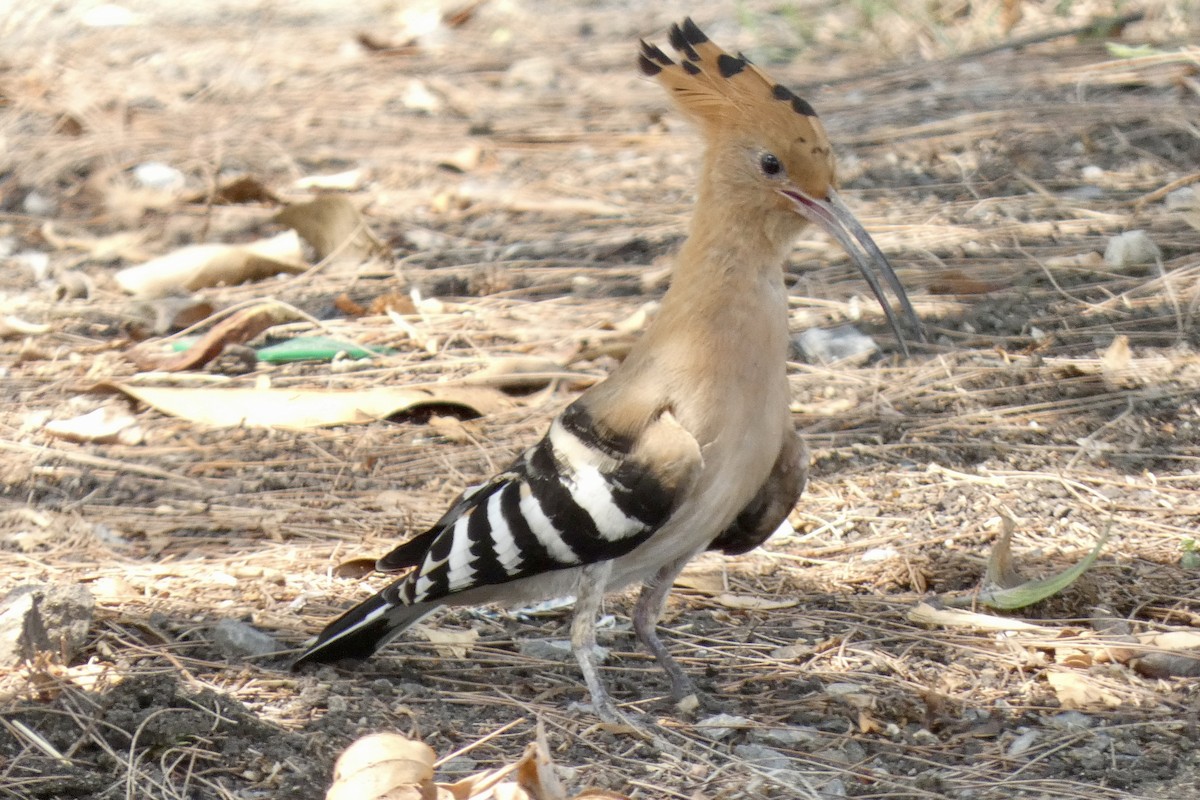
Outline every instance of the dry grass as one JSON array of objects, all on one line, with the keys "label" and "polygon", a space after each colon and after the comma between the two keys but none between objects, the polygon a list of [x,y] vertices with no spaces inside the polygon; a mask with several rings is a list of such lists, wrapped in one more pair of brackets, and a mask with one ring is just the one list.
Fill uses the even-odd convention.
[{"label": "dry grass", "polygon": [[[579,782],[604,784],[638,797],[1088,798],[1181,797],[1196,792],[1196,692],[1191,679],[1150,677],[1119,661],[1079,666],[1061,654],[1103,650],[1103,619],[1124,619],[1132,632],[1193,629],[1200,621],[1200,575],[1187,564],[1200,517],[1199,231],[1162,197],[1196,178],[1200,144],[1194,4],[1149,4],[1121,41],[1154,43],[1160,52],[1115,59],[1099,41],[1064,38],[989,52],[998,42],[1084,25],[1108,4],[1020,4],[1025,15],[1006,32],[1003,3],[745,5],[741,20],[704,3],[690,10],[700,23],[805,91],[837,143],[850,202],[896,264],[935,342],[906,363],[888,356],[864,365],[792,365],[796,418],[815,450],[814,479],[792,519],[797,532],[744,559],[703,558],[671,605],[666,625],[681,661],[750,728],[715,743],[664,701],[665,683],[637,647],[616,598],[609,679],[632,707],[661,719],[667,751],[590,727],[575,669],[522,653],[521,642],[563,636],[563,612],[454,611],[432,624],[481,633],[465,662],[414,635],[355,674],[286,675],[279,659],[225,660],[211,642],[214,622],[238,617],[294,646],[365,590],[330,571],[347,558],[379,552],[436,517],[447,500],[535,438],[551,415],[615,363],[598,349],[628,339],[612,328],[657,295],[656,278],[685,229],[695,166],[691,135],[630,68],[632,41],[664,30],[667,13],[490,3],[443,44],[404,55],[356,51],[357,31],[396,32],[394,9],[332,10],[318,3],[229,5],[221,15],[135,6],[148,25],[94,30],[28,3],[0,27],[0,238],[15,252],[48,252],[50,273],[40,282],[18,257],[0,278],[0,313],[51,324],[49,334],[0,340],[1,588],[31,580],[87,584],[100,603],[84,656],[68,668],[51,660],[1,675],[0,785],[16,798],[321,796],[333,754],[362,731],[399,728],[482,767],[513,761],[540,718]],[[578,372],[447,438],[417,419],[308,432],[210,431],[142,408],[143,444],[73,444],[46,436],[41,425],[113,401],[85,392],[96,381],[133,375],[122,328],[143,313],[113,285],[112,273],[133,259],[103,256],[83,241],[129,232],[147,255],[199,240],[244,241],[269,232],[273,207],[156,204],[133,185],[128,168],[153,159],[171,163],[201,192],[230,172],[249,172],[289,199],[294,178],[362,166],[370,181],[353,195],[396,262],[207,292],[221,306],[272,295],[322,320],[319,329],[398,352],[361,369],[287,365],[222,379],[229,385],[352,388],[463,378],[499,356],[543,356]],[[1102,559],[1075,587],[1026,614],[1051,632],[1017,636],[919,626],[906,616],[922,598],[975,587],[1003,516],[1017,520],[1014,552],[1023,571],[1047,574],[1079,559],[1109,525],[1114,534]],[[851,320],[887,341],[850,263],[816,234],[793,253],[794,330]],[[407,332],[385,316],[346,319],[330,311],[342,291],[361,301],[408,286],[446,303],[441,312],[407,318]],[[1164,251],[1159,265],[1115,270],[1094,257],[1116,232],[1144,228]],[[1083,677],[1104,701],[1066,714],[1053,675]],[[768,613],[729,607],[713,584],[731,593],[800,602]],[[399,99],[415,79],[442,101],[437,114],[416,113]],[[69,272],[83,272],[95,287],[88,298],[54,300],[55,287]],[[459,175],[438,164],[472,143],[482,149],[479,167]],[[792,745],[758,737],[779,725],[804,732]],[[1103,358],[1117,335],[1129,339],[1127,363]],[[534,55],[540,63],[520,78],[510,65]],[[786,763],[760,762],[766,745]]]}]

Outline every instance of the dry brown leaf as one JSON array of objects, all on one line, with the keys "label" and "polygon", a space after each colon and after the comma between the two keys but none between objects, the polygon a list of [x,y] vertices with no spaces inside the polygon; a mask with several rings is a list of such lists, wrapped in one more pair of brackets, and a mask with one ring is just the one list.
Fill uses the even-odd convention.
[{"label": "dry brown leaf", "polygon": [[163,354],[152,351],[143,345],[131,351],[130,356],[140,369],[172,372],[198,368],[218,357],[229,345],[249,342],[271,327],[294,319],[295,312],[274,302],[248,308],[220,322],[184,352]]},{"label": "dry brown leaf", "polygon": [[420,632],[428,641],[434,645],[436,650],[441,657],[461,660],[467,658],[474,644],[478,641],[479,633],[473,629],[459,630],[425,627],[421,627]]},{"label": "dry brown leaf", "polygon": [[1079,709],[1099,706],[1114,707],[1121,705],[1121,699],[1105,689],[1084,673],[1064,670],[1052,670],[1047,673],[1047,679],[1064,709]]},{"label": "dry brown leaf", "polygon": [[633,800],[627,795],[608,790],[595,788],[589,788],[571,798],[570,800]]},{"label": "dry brown leaf", "polygon": [[376,569],[377,559],[374,558],[364,557],[349,560],[341,563],[333,570],[333,574],[337,577],[342,578],[348,578],[361,579],[373,573]]},{"label": "dry brown leaf", "polygon": [[478,436],[472,432],[472,427],[462,420],[452,416],[434,415],[428,419],[428,424],[438,435],[451,442],[458,444],[466,444],[478,441]]},{"label": "dry brown leaf", "polygon": [[906,615],[910,621],[931,626],[955,628],[966,628],[983,631],[1026,631],[1052,634],[1057,633],[1053,629],[1019,620],[958,609],[937,608],[922,601]]},{"label": "dry brown leaf", "polygon": [[280,204],[281,200],[256,178],[249,176],[241,176],[218,186],[211,192],[198,193],[190,196],[184,201],[190,203],[201,203],[217,205],[231,205],[253,203]]},{"label": "dry brown leaf", "polygon": [[1128,372],[1132,361],[1132,354],[1127,335],[1117,335],[1101,357],[1101,374],[1105,384],[1111,388],[1118,389],[1125,385],[1129,378]]},{"label": "dry brown leaf", "polygon": [[858,716],[858,723],[859,731],[864,734],[868,734],[881,732],[885,729],[885,725],[873,717],[864,709],[859,711]]},{"label": "dry brown leaf", "polygon": [[44,426],[45,432],[58,438],[76,442],[117,443],[127,445],[136,445],[141,443],[144,437],[144,431],[137,425],[137,421],[127,408],[115,404],[103,406],[83,415],[68,419],[48,421]]},{"label": "dry brown leaf", "polygon": [[334,781],[326,796],[326,800],[433,800],[438,794],[433,782],[433,765],[436,757],[434,751],[427,745],[393,733],[379,733],[363,737],[351,744],[336,761],[334,772]]},{"label": "dry brown leaf", "polygon": [[57,250],[78,250],[88,253],[91,258],[97,261],[108,261],[119,259],[130,261],[142,261],[151,258],[142,247],[147,235],[142,231],[132,231],[120,232],[100,237],[94,237],[83,235],[68,236],[59,234],[50,222],[46,222],[40,229],[41,236]]},{"label": "dry brown leaf", "polygon": [[465,382],[475,385],[483,385],[511,389],[534,389],[541,388],[549,384],[551,380],[576,375],[559,363],[550,359],[533,356],[493,357],[483,368],[465,378]]},{"label": "dry brown leaf", "polygon": [[36,323],[31,323],[14,316],[9,315],[0,318],[0,338],[11,338],[48,333],[51,329],[51,325]]},{"label": "dry brown leaf", "polygon": [[1131,661],[1131,666],[1141,674],[1155,678],[1178,677],[1200,677],[1200,632],[1190,631],[1170,631],[1162,633],[1151,633],[1139,635],[1137,639],[1143,645],[1158,650],[1149,652],[1139,652],[1136,658]]},{"label": "dry brown leaf", "polygon": [[222,284],[233,285],[265,278],[281,273],[298,273],[307,270],[297,235],[291,231],[244,245],[209,244],[191,245],[142,264],[119,271],[114,277],[120,287],[131,294],[143,297],[158,297],[182,290],[189,291]]},{"label": "dry brown leaf", "polygon": [[1098,252],[1089,250],[1089,252],[1068,256],[1051,257],[1045,261],[1045,266],[1049,268],[1059,268],[1082,267],[1090,269],[1100,268],[1104,265],[1103,256]]},{"label": "dry brown leaf", "polygon": [[459,149],[439,161],[437,166],[459,173],[464,173],[472,171],[478,167],[483,157],[483,148],[476,142]]},{"label": "dry brown leaf", "polygon": [[357,207],[346,197],[339,195],[326,195],[307,202],[290,205],[276,215],[275,220],[294,229],[300,236],[314,248],[319,259],[323,260],[334,255],[343,261],[361,261],[372,255],[386,255],[388,250],[370,230]]},{"label": "dry brown leaf", "polygon": [[293,188],[300,190],[356,191],[362,188],[369,176],[367,171],[362,167],[337,173],[309,176],[296,180],[293,184]]},{"label": "dry brown leaf", "polygon": [[775,599],[754,595],[744,595],[725,592],[720,594],[713,598],[715,602],[726,608],[745,610],[775,610],[796,607],[799,603],[798,599]]},{"label": "dry brown leaf", "polygon": [[964,274],[961,270],[952,269],[939,272],[935,280],[928,283],[928,292],[937,295],[979,295],[1000,291],[1007,288],[1007,284],[1001,282],[981,280]]},{"label": "dry brown leaf", "polygon": [[511,405],[511,401],[500,392],[479,387],[442,386],[426,389],[380,387],[359,391],[226,388],[187,388],[136,386],[119,383],[103,383],[96,390],[118,391],[149,405],[166,414],[217,427],[268,427],[298,429],[373,422],[421,406],[456,406],[478,415],[489,414]]},{"label": "dry brown leaf", "polygon": [[392,291],[376,297],[372,301],[369,308],[369,313],[378,315],[385,314],[390,311],[402,315],[417,314],[417,308],[410,294],[402,291]]},{"label": "dry brown leaf", "polygon": [[674,580],[673,587],[681,588],[708,595],[719,595],[726,591],[726,583],[722,574],[714,571],[706,572],[697,572],[686,570]]}]

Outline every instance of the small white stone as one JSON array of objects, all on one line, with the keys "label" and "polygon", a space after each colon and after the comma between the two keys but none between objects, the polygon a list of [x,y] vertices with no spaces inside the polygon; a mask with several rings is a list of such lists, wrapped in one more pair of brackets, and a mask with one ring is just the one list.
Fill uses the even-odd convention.
[{"label": "small white stone", "polygon": [[1131,266],[1154,263],[1162,258],[1161,250],[1145,231],[1139,230],[1133,230],[1113,237],[1109,241],[1104,254],[1104,261],[1108,266],[1116,268],[1123,268]]},{"label": "small white stone", "polygon": [[166,191],[180,191],[186,186],[186,178],[181,171],[162,162],[146,162],[134,167],[133,174],[135,181],[144,188]]}]

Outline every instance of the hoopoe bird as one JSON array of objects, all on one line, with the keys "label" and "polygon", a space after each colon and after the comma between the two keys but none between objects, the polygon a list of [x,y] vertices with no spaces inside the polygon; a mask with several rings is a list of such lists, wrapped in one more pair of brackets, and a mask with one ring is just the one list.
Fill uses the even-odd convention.
[{"label": "hoopoe bird", "polygon": [[787,519],[807,481],[808,454],[791,421],[786,363],[789,350],[788,307],[782,266],[796,236],[809,221],[831,234],[852,257],[882,307],[906,355],[902,328],[879,282],[889,284],[911,329],[922,339],[921,325],[889,262],[835,192],[835,156],[812,106],[741,57],[722,51],[688,18],[670,29],[669,42],[679,54],[678,62],[643,40],[638,61],[641,71],[664,86],[677,107],[697,123],[705,143],[694,216],[657,316],[624,360],[605,381],[591,387],[554,419],[547,434],[493,479],[464,491],[433,526],[376,561],[377,571],[404,575],[331,623],[295,664],[365,658],[441,605],[516,604],[574,593],[576,602],[570,640],[598,716],[611,722],[624,719],[600,679],[595,644],[595,621],[606,593],[634,583],[644,584],[631,618],[635,633],[666,671],[675,700],[693,694],[693,684],[656,633],[656,626],[673,581],[690,559],[709,548],[736,555],[759,546]]}]

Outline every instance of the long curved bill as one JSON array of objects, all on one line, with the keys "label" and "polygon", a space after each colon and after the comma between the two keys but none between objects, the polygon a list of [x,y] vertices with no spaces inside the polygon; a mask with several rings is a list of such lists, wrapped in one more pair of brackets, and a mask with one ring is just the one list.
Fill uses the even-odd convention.
[{"label": "long curved bill", "polygon": [[923,327],[903,287],[886,257],[834,190],[830,188],[827,199],[822,200],[813,198],[793,188],[778,190],[791,201],[797,212],[819,226],[836,239],[853,260],[881,306],[905,356],[909,355],[908,345],[897,315],[884,292],[879,279],[880,274],[895,295],[906,323],[920,342],[927,341]]}]

